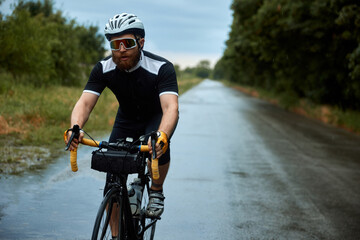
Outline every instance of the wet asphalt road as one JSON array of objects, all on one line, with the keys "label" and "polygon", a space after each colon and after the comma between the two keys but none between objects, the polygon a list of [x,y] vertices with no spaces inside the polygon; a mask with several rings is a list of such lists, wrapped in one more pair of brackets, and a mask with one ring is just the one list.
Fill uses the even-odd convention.
[{"label": "wet asphalt road", "polygon": [[248,97],[231,89],[223,87],[219,82],[206,81],[181,97],[180,122],[173,143],[174,160],[166,187],[168,194],[166,214],[163,221],[159,226],[158,233],[165,239],[360,239],[360,138],[341,130],[326,126],[322,124],[282,110],[260,100]]},{"label": "wet asphalt road", "polygon": [[[166,204],[162,219],[157,225],[156,240],[198,239],[360,239],[360,137],[277,108],[267,103],[225,87],[220,83],[207,80],[180,97],[180,121],[172,141],[172,162],[165,186]],[[89,163],[91,149],[84,147],[79,150],[79,173],[71,173],[68,166],[68,155],[46,170],[18,177],[0,178],[0,239],[89,239],[97,208],[100,202],[104,175],[90,170]]]}]

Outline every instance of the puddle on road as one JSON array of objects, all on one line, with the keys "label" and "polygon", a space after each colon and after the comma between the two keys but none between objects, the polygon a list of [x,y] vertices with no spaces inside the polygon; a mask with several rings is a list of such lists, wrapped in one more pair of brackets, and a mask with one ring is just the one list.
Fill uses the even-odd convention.
[{"label": "puddle on road", "polygon": [[6,174],[19,175],[27,171],[31,171],[39,169],[45,169],[47,165],[52,164],[51,154],[48,149],[44,147],[28,146],[2,146],[0,149],[1,155],[0,162],[1,166],[0,170],[0,174]]},{"label": "puddle on road", "polygon": [[54,164],[50,164],[47,169],[43,170],[39,169],[18,176],[14,175],[2,176],[0,180],[0,239],[15,239],[19,238],[30,239],[89,239],[91,234],[94,219],[96,215],[97,209],[102,199],[102,195],[105,178],[105,174],[93,171],[90,167],[91,152],[93,149],[86,147],[82,147],[78,154],[78,159],[79,171],[74,173],[70,170],[68,153],[59,159]]}]

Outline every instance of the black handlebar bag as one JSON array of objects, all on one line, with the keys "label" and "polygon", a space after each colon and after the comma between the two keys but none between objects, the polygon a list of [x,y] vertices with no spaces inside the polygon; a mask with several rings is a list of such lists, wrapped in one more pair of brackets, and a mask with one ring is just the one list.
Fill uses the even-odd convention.
[{"label": "black handlebar bag", "polygon": [[110,150],[106,151],[101,150],[97,150],[92,153],[91,168],[98,171],[110,173],[115,174],[129,174],[138,173],[141,168],[141,158],[140,154],[131,154],[127,152],[123,151],[114,151]]}]

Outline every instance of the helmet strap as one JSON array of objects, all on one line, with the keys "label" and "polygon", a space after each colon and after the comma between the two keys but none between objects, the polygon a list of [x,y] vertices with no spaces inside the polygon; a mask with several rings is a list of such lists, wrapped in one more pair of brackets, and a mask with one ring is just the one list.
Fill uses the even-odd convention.
[{"label": "helmet strap", "polygon": [[134,34],[134,37],[138,46],[139,46],[139,52],[141,52],[143,48],[143,46],[141,46],[139,42],[139,38]]}]

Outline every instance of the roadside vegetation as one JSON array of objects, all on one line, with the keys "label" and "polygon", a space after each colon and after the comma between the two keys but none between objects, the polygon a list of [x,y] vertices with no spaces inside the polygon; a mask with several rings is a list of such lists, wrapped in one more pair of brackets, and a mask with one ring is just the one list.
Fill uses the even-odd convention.
[{"label": "roadside vegetation", "polygon": [[233,11],[233,21],[223,56],[215,65],[213,75],[214,79],[225,79],[236,85],[245,92],[252,92],[271,100],[286,109],[301,113],[310,117],[321,119],[325,122],[360,133],[360,14],[360,1],[326,0],[306,1],[296,0],[292,1],[282,0],[271,1],[257,0],[233,0],[231,7]]},{"label": "roadside vegetation", "polygon": [[[50,159],[54,153],[55,145],[59,143],[59,131],[65,127],[71,107],[79,92],[74,89],[82,85],[91,68],[91,65],[103,56],[105,50],[103,46],[104,38],[98,34],[98,28],[94,26],[86,26],[77,24],[75,20],[65,18],[62,12],[53,8],[54,4],[52,0],[34,1],[19,0],[14,4],[12,14],[7,16],[0,14],[0,48],[0,141],[1,165],[0,172],[17,172],[42,163],[44,159]],[[0,5],[4,1],[0,0]]]},{"label": "roadside vegetation", "polygon": [[339,107],[326,104],[317,104],[310,100],[305,98],[301,99],[290,99],[286,96],[277,94],[274,92],[257,87],[252,87],[246,86],[226,80],[221,80],[224,84],[235,89],[253,97],[259,98],[267,101],[275,105],[284,109],[304,116],[308,118],[315,119],[324,123],[332,126],[341,128],[353,133],[360,135],[360,111],[351,110],[351,109],[344,110],[339,108]]}]

